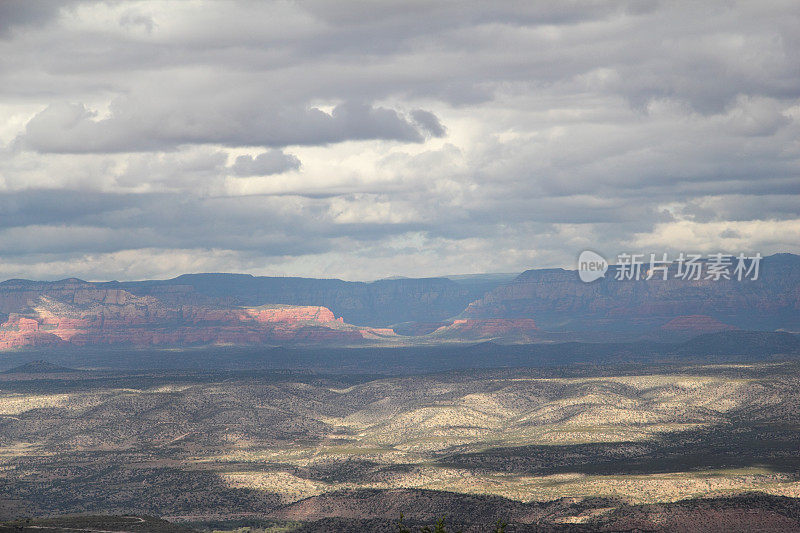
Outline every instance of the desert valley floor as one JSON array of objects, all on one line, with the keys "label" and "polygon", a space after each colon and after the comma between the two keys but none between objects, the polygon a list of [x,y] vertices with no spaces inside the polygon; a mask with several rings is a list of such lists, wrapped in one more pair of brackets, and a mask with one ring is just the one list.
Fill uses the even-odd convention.
[{"label": "desert valley floor", "polygon": [[442,514],[467,531],[489,531],[497,520],[505,520],[517,529],[584,527],[674,529],[729,519],[731,529],[756,522],[777,531],[798,527],[800,488],[800,371],[798,362],[779,361],[743,364],[663,365],[465,370],[402,376],[340,375],[284,371],[76,371],[41,364],[0,376],[0,519],[83,514],[155,516],[184,527],[230,529],[241,525],[309,531],[346,530],[391,530],[402,512],[410,525],[431,523]]}]

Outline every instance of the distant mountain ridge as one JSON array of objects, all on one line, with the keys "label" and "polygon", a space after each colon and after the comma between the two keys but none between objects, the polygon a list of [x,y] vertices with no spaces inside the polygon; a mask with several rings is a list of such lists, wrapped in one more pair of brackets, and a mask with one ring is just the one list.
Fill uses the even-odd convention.
[{"label": "distant mountain ridge", "polygon": [[[204,274],[185,274],[172,279],[125,282],[96,282],[91,285],[97,289],[120,289],[137,296],[153,296],[170,305],[198,305],[253,306],[267,304],[279,304],[326,307],[350,324],[378,327],[409,321],[436,321],[449,318],[461,312],[469,303],[510,278],[488,279],[478,276],[474,281],[469,277],[455,281],[445,278],[409,278],[381,280],[370,282],[352,282],[335,279],[322,279],[291,277],[261,277],[243,274],[208,273]],[[33,282],[25,280],[10,280],[0,284],[0,300],[12,289],[23,289],[27,286],[33,290],[56,288],[59,284],[77,280],[65,280],[57,282]]]},{"label": "distant mountain ridge", "polygon": [[674,278],[674,269],[667,280],[616,280],[614,275],[616,267],[612,265],[605,277],[589,283],[582,282],[575,271],[560,269],[526,270],[512,282],[494,289],[467,307],[460,317],[470,319],[510,319],[533,318],[541,329],[551,331],[645,332],[662,326],[681,317],[694,316],[705,317],[702,321],[751,330],[778,330],[800,331],[800,256],[789,254],[776,254],[762,259],[758,280],[705,280],[691,281]]},{"label": "distant mountain ridge", "polygon": [[758,280],[688,281],[674,278],[632,281],[616,281],[613,265],[604,279],[583,283],[575,271],[560,269],[528,270],[517,276],[498,274],[433,278],[399,278],[365,282],[289,277],[259,277],[243,274],[187,274],[168,280],[88,282],[73,278],[51,282],[11,280],[0,283],[0,349],[45,345],[156,345],[177,346],[210,344],[293,345],[434,344],[491,340],[508,343],[635,340],[644,339],[673,342],[708,333],[725,333],[737,330],[800,331],[800,256],[778,253],[763,259]]}]

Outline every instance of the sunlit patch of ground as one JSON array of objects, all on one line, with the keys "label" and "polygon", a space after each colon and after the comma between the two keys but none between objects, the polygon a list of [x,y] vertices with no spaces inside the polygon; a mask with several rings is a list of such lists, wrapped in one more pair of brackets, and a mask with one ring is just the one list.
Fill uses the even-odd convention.
[{"label": "sunlit patch of ground", "polygon": [[[740,406],[754,396],[771,401],[767,394],[746,387],[756,387],[744,379],[724,379],[700,376],[649,375],[594,378],[514,378],[490,381],[496,390],[490,393],[467,393],[459,395],[457,390],[439,389],[454,397],[445,401],[432,398],[422,406],[415,402],[404,403],[402,395],[388,396],[345,417],[326,417],[321,420],[345,434],[354,434],[358,439],[407,450],[435,450],[469,441],[476,444],[491,439],[498,441],[498,434],[509,445],[630,441],[645,439],[662,432],[695,429],[705,424],[717,423],[724,414]],[[549,390],[555,386],[569,386],[565,396],[558,397],[558,391]],[[524,386],[526,382],[542,390],[536,394]]]},{"label": "sunlit patch of ground", "polygon": [[17,415],[35,409],[61,407],[67,406],[70,402],[70,394],[34,395],[10,394],[0,396],[0,415]]},{"label": "sunlit patch of ground", "polygon": [[523,502],[548,501],[565,497],[603,497],[616,498],[632,504],[672,502],[687,498],[725,496],[752,491],[758,491],[781,496],[800,497],[800,483],[790,476],[757,468],[661,474],[605,476],[571,473],[541,476],[521,476],[509,474],[482,474],[463,469],[419,465],[408,472],[399,472],[384,481],[368,483],[324,483],[307,480],[287,473],[236,472],[221,474],[230,487],[259,489],[280,494],[285,501],[293,501],[325,492],[347,489],[378,489],[407,488],[439,490],[472,494],[489,494]]},{"label": "sunlit patch of ground", "polygon": [[275,493],[280,495],[282,503],[289,503],[313,496],[319,495],[332,489],[331,485],[298,477],[285,472],[230,472],[221,474],[222,479],[232,488],[243,488],[264,490],[271,493]]},{"label": "sunlit patch of ground", "polygon": [[630,503],[644,503],[669,502],[687,498],[705,496],[719,496],[759,490],[773,494],[797,497],[800,493],[800,483],[789,476],[756,469],[745,469],[738,471],[720,470],[716,471],[643,475],[596,476],[573,473],[544,476],[521,476],[497,474],[490,476],[470,476],[469,472],[450,472],[442,478],[425,484],[424,488],[433,488],[443,490],[455,490],[460,492],[493,494],[520,501],[547,501],[563,497],[586,497],[597,496],[618,498]]},{"label": "sunlit patch of ground", "polygon": [[0,446],[0,464],[5,460],[20,457],[24,457],[36,455],[49,455],[50,453],[42,450],[41,444],[29,442],[13,442]]},{"label": "sunlit patch of ground", "polygon": [[577,515],[572,516],[556,517],[553,522],[567,524],[583,524],[597,519],[612,512],[617,508],[614,507],[603,507],[597,508],[589,509]]},{"label": "sunlit patch of ground", "polygon": [[142,391],[143,392],[155,394],[166,393],[177,393],[185,391],[193,387],[193,385],[163,385],[165,386],[156,387]]}]

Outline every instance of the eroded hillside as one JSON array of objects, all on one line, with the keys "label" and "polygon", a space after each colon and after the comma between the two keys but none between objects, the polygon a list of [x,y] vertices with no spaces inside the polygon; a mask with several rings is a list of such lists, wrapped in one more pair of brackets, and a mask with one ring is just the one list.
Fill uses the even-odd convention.
[{"label": "eroded hillside", "polygon": [[[343,506],[314,504],[318,497],[339,498],[348,491],[429,490],[496,498],[525,505],[565,498],[603,498],[606,513],[623,504],[671,502],[690,497],[729,495],[752,491],[800,498],[797,412],[800,405],[800,383],[796,363],[685,368],[667,373],[642,371],[585,376],[571,371],[493,370],[370,380],[262,373],[178,374],[173,375],[73,373],[3,376],[0,386],[2,502],[9,513],[135,512],[186,519],[229,513],[307,520],[336,515]],[[390,509],[362,509],[357,512],[382,519],[403,507],[403,497]],[[531,522],[558,518],[524,513],[515,519]],[[433,505],[431,516],[442,510]]]}]

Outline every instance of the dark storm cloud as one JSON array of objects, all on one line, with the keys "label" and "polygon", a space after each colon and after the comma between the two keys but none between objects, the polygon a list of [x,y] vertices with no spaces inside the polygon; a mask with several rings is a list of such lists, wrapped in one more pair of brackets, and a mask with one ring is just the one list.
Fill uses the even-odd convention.
[{"label": "dark storm cloud", "polygon": [[[0,195],[0,207],[19,206],[0,221],[0,246],[6,258],[21,254],[38,253],[65,253],[76,250],[82,253],[101,253],[140,248],[214,248],[231,247],[238,250],[256,250],[266,255],[293,255],[326,251],[331,245],[324,237],[329,235],[329,228],[321,218],[325,208],[310,201],[301,205],[274,198],[235,197],[231,198],[204,198],[175,194],[94,194],[81,191],[28,191],[20,193]],[[207,231],[212,220],[214,231]],[[21,238],[30,233],[36,238]]]},{"label": "dark storm cloud", "polygon": [[92,218],[99,215],[122,210],[135,206],[141,202],[141,198],[134,195],[124,195],[100,192],[57,189],[38,189],[9,192],[0,192],[0,229],[19,226],[73,223]]},{"label": "dark storm cloud", "polygon": [[421,126],[427,132],[434,137],[443,137],[447,131],[436,115],[428,111],[419,109],[412,111],[411,116],[415,122]]},{"label": "dark storm cloud", "polygon": [[290,154],[286,154],[279,150],[274,149],[259,154],[255,157],[248,155],[238,156],[231,168],[234,174],[238,176],[248,176],[267,175],[281,173],[290,170],[297,170],[300,166],[300,161],[297,157]]},{"label": "dark storm cloud", "polygon": [[40,25],[48,22],[56,18],[61,10],[71,2],[40,1],[20,0],[4,0],[0,5],[0,37],[4,37],[14,29],[19,29],[25,26],[34,25]]},{"label": "dark storm cloud", "polygon": [[[19,141],[24,147],[43,152],[61,153],[126,152],[171,149],[181,144],[200,143],[215,143],[232,146],[245,145],[279,146],[294,145],[317,145],[351,140],[382,139],[421,143],[424,139],[417,127],[394,110],[351,102],[338,105],[328,114],[316,108],[304,109],[293,107],[260,107],[258,102],[229,101],[211,110],[197,102],[175,101],[154,106],[151,102],[123,100],[115,102],[111,117],[99,119],[82,104],[59,103],[50,105],[31,119]],[[427,131],[433,115],[421,126]]]}]

